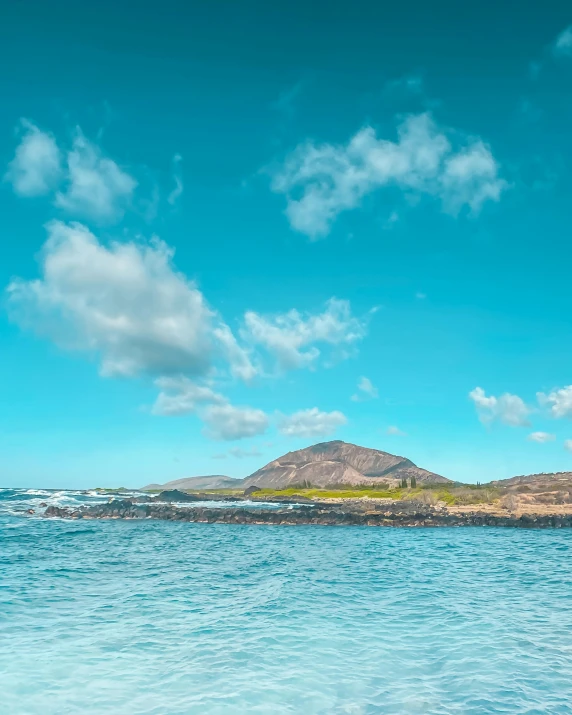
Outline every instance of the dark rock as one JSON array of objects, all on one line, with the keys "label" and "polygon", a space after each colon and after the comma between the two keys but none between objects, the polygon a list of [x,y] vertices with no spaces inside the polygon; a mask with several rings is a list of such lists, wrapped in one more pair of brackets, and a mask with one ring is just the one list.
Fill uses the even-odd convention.
[{"label": "dark rock", "polygon": [[204,500],[205,496],[201,498],[198,494],[190,494],[174,489],[172,490],[167,490],[160,492],[156,499],[163,502],[194,502]]},{"label": "dark rock", "polygon": [[261,488],[255,485],[253,485],[246,488],[243,493],[246,498],[256,492],[261,491]]},{"label": "dark rock", "polygon": [[49,506],[43,516],[73,519],[91,518],[114,519],[139,519],[148,518],[164,520],[206,523],[290,525],[368,526],[419,527],[458,526],[498,526],[518,528],[553,528],[572,527],[572,515],[526,515],[521,517],[492,515],[480,512],[470,512],[463,514],[454,514],[415,502],[402,501],[389,504],[378,505],[374,508],[361,502],[338,504],[315,503],[294,508],[262,509],[241,507],[211,508],[198,504],[191,508],[156,502],[141,504],[130,499],[116,500],[112,502],[74,509],[63,507]]}]

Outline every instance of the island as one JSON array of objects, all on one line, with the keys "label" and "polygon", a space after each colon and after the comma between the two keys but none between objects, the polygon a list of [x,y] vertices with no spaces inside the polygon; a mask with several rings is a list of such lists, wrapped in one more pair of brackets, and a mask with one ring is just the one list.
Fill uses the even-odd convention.
[{"label": "island", "polygon": [[147,485],[137,496],[125,497],[120,492],[108,492],[108,502],[74,507],[49,506],[44,513],[45,518],[81,519],[151,519],[215,524],[360,526],[395,527],[496,526],[526,528],[559,528],[572,526],[572,473],[536,474],[474,484],[463,484],[418,467],[408,459],[335,440],[284,455],[243,480],[218,475],[187,478],[162,485]]}]

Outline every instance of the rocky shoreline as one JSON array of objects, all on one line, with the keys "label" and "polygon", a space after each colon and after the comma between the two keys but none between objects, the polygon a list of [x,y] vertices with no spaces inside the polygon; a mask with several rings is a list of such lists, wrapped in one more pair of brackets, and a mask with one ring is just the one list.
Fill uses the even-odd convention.
[{"label": "rocky shoreline", "polygon": [[45,518],[82,519],[150,519],[215,524],[292,525],[400,527],[487,526],[523,528],[559,528],[572,527],[572,514],[543,514],[501,515],[475,511],[460,513],[451,513],[445,508],[437,508],[413,501],[401,501],[390,504],[365,504],[361,502],[331,504],[322,502],[301,503],[295,502],[284,508],[268,509],[241,507],[216,508],[200,506],[200,500],[192,498],[197,506],[185,507],[170,503],[132,499],[112,500],[108,503],[76,508],[49,506],[44,513]]}]

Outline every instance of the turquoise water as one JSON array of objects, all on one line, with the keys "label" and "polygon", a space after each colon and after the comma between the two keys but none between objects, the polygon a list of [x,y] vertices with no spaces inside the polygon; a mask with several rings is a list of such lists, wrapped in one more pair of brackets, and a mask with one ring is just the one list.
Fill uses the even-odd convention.
[{"label": "turquoise water", "polygon": [[404,529],[239,526],[143,521],[70,522],[22,516],[21,510],[42,501],[91,500],[99,497],[72,493],[0,492],[0,712],[12,715],[122,714],[151,715],[230,713],[466,714],[497,713],[572,713],[572,530],[536,531],[480,528]]}]

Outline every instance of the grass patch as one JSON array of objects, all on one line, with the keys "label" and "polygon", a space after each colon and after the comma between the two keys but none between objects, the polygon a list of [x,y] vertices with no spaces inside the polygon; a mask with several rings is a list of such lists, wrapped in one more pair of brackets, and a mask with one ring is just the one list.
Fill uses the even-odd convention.
[{"label": "grass patch", "polygon": [[253,496],[277,497],[282,496],[290,497],[297,496],[305,497],[310,499],[331,498],[340,498],[344,499],[370,497],[371,498],[382,498],[401,499],[401,493],[406,490],[397,489],[391,490],[369,489],[341,489],[299,488],[294,487],[282,490],[268,489],[262,489],[256,492]]}]

